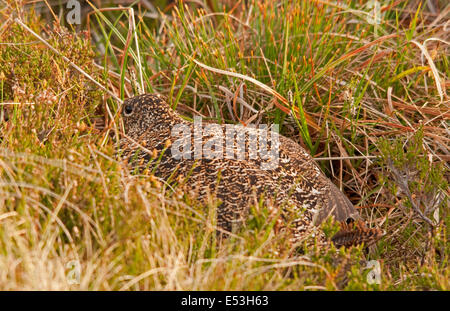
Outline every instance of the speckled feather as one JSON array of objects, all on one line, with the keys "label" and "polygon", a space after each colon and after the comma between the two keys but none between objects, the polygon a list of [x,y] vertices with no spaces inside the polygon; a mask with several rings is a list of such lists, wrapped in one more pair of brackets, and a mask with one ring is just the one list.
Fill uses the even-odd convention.
[{"label": "speckled feather", "polygon": [[338,247],[348,247],[360,244],[365,243],[366,246],[370,246],[380,239],[384,233],[378,228],[368,228],[365,223],[359,220],[355,222],[353,221],[341,222],[341,228],[339,232],[335,234],[332,238],[333,243]]},{"label": "speckled feather", "polygon": [[[261,159],[248,159],[248,143],[245,149],[245,160],[229,159],[209,159],[205,157],[198,159],[176,159],[171,156],[171,147],[165,150],[155,172],[156,175],[164,179],[178,180],[188,177],[185,187],[200,200],[205,200],[207,193],[213,193],[223,202],[218,208],[218,226],[230,232],[245,220],[251,204],[255,203],[255,199],[264,194],[272,199],[275,205],[281,207],[287,205],[295,209],[297,215],[295,233],[295,239],[301,239],[305,234],[314,232],[314,228],[332,214],[339,221],[344,221],[349,218],[359,219],[359,214],[348,199],[320,170],[310,155],[299,145],[290,139],[279,134],[279,165],[271,170],[261,170]],[[132,166],[138,165],[144,167],[153,161],[155,150],[158,155],[167,145],[168,140],[172,141],[176,138],[171,137],[172,126],[179,124],[185,124],[193,131],[194,124],[184,120],[168,106],[160,95],[145,94],[128,99],[124,102],[122,113],[126,135],[120,142],[124,157],[128,159]],[[258,129],[246,128],[246,144],[248,135],[258,134]],[[223,126],[218,124],[217,131],[223,130]],[[208,137],[203,137],[203,142],[207,141]],[[237,146],[233,146],[234,152]]]}]

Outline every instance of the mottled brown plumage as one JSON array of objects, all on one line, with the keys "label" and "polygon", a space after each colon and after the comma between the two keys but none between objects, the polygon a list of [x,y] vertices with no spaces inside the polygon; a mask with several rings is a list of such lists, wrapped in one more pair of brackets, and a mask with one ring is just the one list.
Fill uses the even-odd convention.
[{"label": "mottled brown plumage", "polygon": [[349,247],[363,243],[367,246],[371,246],[383,236],[382,230],[378,228],[368,228],[365,223],[360,220],[356,221],[348,220],[344,222],[341,222],[341,228],[339,232],[335,234],[332,238],[333,243],[338,247]]},{"label": "mottled brown plumage", "polygon": [[[126,136],[121,141],[123,154],[135,168],[136,164],[142,167],[155,165],[159,159],[159,155],[163,152],[154,174],[166,180],[185,180],[186,189],[202,201],[208,193],[213,193],[223,202],[218,208],[218,225],[225,230],[230,231],[245,220],[250,205],[255,203],[255,199],[263,195],[279,207],[287,207],[294,210],[297,216],[295,223],[295,236],[297,240],[308,233],[315,232],[313,228],[332,214],[337,221],[344,221],[350,218],[359,219],[359,214],[348,199],[320,170],[309,154],[299,145],[290,139],[279,134],[279,163],[271,169],[262,169],[260,164],[269,162],[269,160],[249,158],[248,149],[249,143],[260,130],[252,128],[242,128],[246,138],[245,159],[220,159],[203,157],[199,160],[191,159],[175,159],[172,155],[168,143],[178,139],[171,136],[173,125],[185,124],[193,132],[193,123],[184,120],[168,106],[161,96],[148,94],[134,97],[125,101],[122,110]],[[211,131],[222,131],[225,126],[218,125]],[[211,136],[203,137],[203,143]],[[192,147],[197,142],[192,138]],[[237,146],[232,146],[233,151],[237,151]]]}]

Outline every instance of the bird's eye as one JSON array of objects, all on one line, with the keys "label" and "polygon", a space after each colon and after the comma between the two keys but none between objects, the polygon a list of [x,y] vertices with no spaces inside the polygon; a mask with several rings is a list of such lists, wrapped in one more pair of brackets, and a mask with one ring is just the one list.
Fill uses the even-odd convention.
[{"label": "bird's eye", "polygon": [[125,104],[124,111],[124,115],[126,116],[130,116],[133,112],[133,106],[131,104],[127,104],[126,106]]}]

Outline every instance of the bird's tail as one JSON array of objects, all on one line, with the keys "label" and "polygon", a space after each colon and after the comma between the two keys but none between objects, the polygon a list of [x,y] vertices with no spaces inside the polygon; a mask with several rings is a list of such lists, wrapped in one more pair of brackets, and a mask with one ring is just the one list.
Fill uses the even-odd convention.
[{"label": "bird's tail", "polygon": [[367,246],[371,245],[378,241],[384,234],[382,230],[378,228],[368,228],[362,220],[354,222],[355,221],[341,222],[341,230],[332,237],[332,242],[338,247],[342,246],[347,247],[358,245],[363,243]]},{"label": "bird's tail", "polygon": [[328,199],[328,206],[320,210],[316,216],[314,222],[317,226],[330,216],[334,216],[335,220],[340,221],[346,221],[349,219],[355,220],[355,221],[360,219],[360,215],[354,206],[348,198],[329,180],[328,181],[330,189],[330,195]]}]

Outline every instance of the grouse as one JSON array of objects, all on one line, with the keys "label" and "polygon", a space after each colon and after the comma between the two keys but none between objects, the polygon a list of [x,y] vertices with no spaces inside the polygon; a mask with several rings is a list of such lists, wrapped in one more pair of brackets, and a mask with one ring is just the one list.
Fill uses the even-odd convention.
[{"label": "grouse", "polygon": [[[212,193],[222,202],[217,208],[217,224],[224,232],[231,232],[240,227],[249,212],[249,207],[263,197],[277,207],[294,211],[294,239],[299,240],[312,232],[329,216],[334,216],[337,221],[344,222],[349,219],[360,220],[359,213],[348,199],[321,171],[311,156],[298,144],[292,140],[276,133],[271,137],[268,130],[248,126],[224,125],[187,121],[169,106],[161,95],[153,94],[144,94],[125,100],[122,107],[122,115],[125,133],[120,142],[123,157],[135,168],[145,169],[151,167],[154,175],[166,180],[183,180],[185,188],[201,201],[206,199],[208,194]],[[346,240],[346,245],[352,241]]]}]

